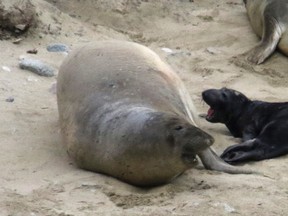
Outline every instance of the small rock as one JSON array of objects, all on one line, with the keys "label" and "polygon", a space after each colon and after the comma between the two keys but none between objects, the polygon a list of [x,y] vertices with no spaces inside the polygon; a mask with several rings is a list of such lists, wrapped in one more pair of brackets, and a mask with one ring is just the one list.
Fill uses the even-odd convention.
[{"label": "small rock", "polygon": [[59,43],[55,43],[57,44],[52,44],[48,45],[46,49],[47,49],[48,52],[69,52],[70,49],[69,48],[67,45]]},{"label": "small rock", "polygon": [[213,47],[209,47],[205,49],[207,50],[206,51],[211,54],[220,54],[221,52],[221,51]]},{"label": "small rock", "polygon": [[24,31],[26,29],[27,25],[25,24],[19,24],[14,26],[16,27],[15,28],[19,30]]},{"label": "small rock", "polygon": [[2,66],[2,70],[6,71],[7,72],[11,72],[11,69],[7,66]]},{"label": "small rock", "polygon": [[223,203],[225,211],[230,213],[235,212],[235,208],[234,208],[230,206],[226,203]]},{"label": "small rock", "polygon": [[28,52],[26,53],[33,54],[37,54],[38,52],[39,51],[35,48],[31,50],[26,51]]},{"label": "small rock", "polygon": [[226,203],[222,203],[216,202],[218,203],[214,203],[214,206],[218,207],[219,206],[223,206],[225,211],[229,213],[231,213],[236,212],[235,208],[232,207]]},{"label": "small rock", "polygon": [[39,60],[35,59],[21,58],[23,59],[20,59],[19,65],[21,69],[28,70],[41,76],[51,77],[54,76],[55,72],[55,69],[50,66]]},{"label": "small rock", "polygon": [[9,102],[11,103],[14,102],[14,97],[11,96],[9,97],[4,101]]},{"label": "small rock", "polygon": [[11,43],[15,44],[19,44],[23,39],[24,38],[19,38],[15,40]]},{"label": "small rock", "polygon": [[173,52],[173,50],[169,48],[164,48],[166,47],[162,48],[161,49],[161,50],[167,53],[172,54]]}]

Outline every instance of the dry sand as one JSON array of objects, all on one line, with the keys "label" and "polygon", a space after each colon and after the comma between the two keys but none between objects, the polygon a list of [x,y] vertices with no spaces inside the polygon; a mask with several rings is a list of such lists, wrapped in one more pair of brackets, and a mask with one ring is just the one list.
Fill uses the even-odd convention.
[{"label": "dry sand", "polygon": [[[98,40],[117,39],[139,42],[151,48],[165,59],[179,74],[189,89],[199,112],[205,112],[208,108],[201,100],[200,94],[204,89],[224,86],[237,89],[253,99],[272,101],[288,101],[288,62],[286,57],[277,52],[264,64],[257,66],[247,63],[241,54],[252,48],[259,40],[251,29],[241,0],[195,0],[191,2],[187,0],[142,0],[98,0],[51,0],[47,2],[43,0],[33,0],[41,22],[36,29],[29,32],[20,44],[12,44],[13,39],[0,41],[0,120],[1,124],[0,129],[0,215],[19,215],[30,216],[47,215],[51,216],[122,215],[265,215],[288,215],[287,196],[288,168],[288,156],[247,164],[247,167],[266,173],[269,177],[250,175],[232,175],[204,170],[200,162],[199,167],[188,171],[171,183],[160,187],[145,189],[137,188],[106,176],[77,169],[69,159],[60,142],[56,96],[53,92],[53,85],[56,81],[56,77],[42,77],[18,68],[18,56],[23,55],[29,56],[45,61],[57,69],[66,55],[46,52],[47,45],[57,42],[65,43],[73,49],[76,45]],[[214,135],[216,140],[214,147],[219,154],[229,145],[240,141],[231,136],[224,126],[216,124],[210,124],[201,119],[202,128]],[[25,52],[35,48],[39,51],[37,55],[30,55]],[[162,48],[169,48],[173,51],[172,55],[163,51]],[[14,97],[14,102],[10,103],[5,101],[8,97]],[[10,67],[11,72],[6,71],[2,66]]]}]

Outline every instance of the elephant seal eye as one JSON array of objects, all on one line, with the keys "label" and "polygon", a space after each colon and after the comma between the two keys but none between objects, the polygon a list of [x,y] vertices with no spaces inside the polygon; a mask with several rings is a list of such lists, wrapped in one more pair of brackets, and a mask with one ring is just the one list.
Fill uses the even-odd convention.
[{"label": "elephant seal eye", "polygon": [[180,125],[177,126],[173,129],[178,131],[184,128]]}]

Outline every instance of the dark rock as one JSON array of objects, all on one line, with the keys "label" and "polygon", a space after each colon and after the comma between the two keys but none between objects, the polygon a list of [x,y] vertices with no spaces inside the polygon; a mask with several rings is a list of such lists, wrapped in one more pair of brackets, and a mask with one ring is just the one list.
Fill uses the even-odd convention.
[{"label": "dark rock", "polygon": [[47,46],[47,51],[52,52],[69,52],[70,49],[69,48],[67,45],[59,43],[55,43],[57,44],[51,44]]},{"label": "dark rock", "polygon": [[11,96],[9,97],[4,101],[9,102],[11,103],[14,102],[14,97]]},{"label": "dark rock", "polygon": [[32,59],[24,58],[20,60],[19,65],[21,69],[28,70],[41,76],[51,77],[55,75],[55,70],[54,68],[39,60],[35,59]]}]

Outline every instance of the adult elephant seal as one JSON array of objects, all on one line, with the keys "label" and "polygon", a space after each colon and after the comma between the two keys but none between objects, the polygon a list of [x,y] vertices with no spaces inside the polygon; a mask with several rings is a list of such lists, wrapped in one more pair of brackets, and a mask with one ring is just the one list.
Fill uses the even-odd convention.
[{"label": "adult elephant seal", "polygon": [[195,157],[197,153],[206,168],[232,173],[251,173],[227,164],[220,159],[209,147],[213,142],[213,138],[196,126],[194,107],[182,82],[169,66],[164,63],[156,54],[146,47],[135,43],[120,41],[106,41],[87,45],[74,51],[63,63],[59,72],[57,88],[57,97],[61,129],[63,140],[69,154],[80,168],[106,174],[132,184],[141,186],[158,185],[169,181],[195,165],[197,161]]},{"label": "adult elephant seal", "polygon": [[288,0],[244,0],[246,7],[249,19],[253,29],[260,38],[261,36],[261,42],[254,48],[249,52],[248,56],[248,60],[256,64],[260,64],[273,53],[277,46],[278,45],[279,50],[288,56],[288,34],[287,30],[288,24]]}]

